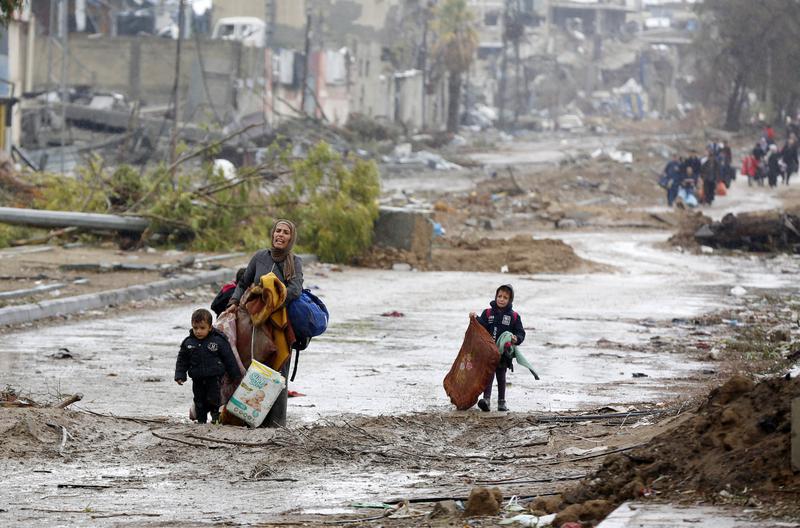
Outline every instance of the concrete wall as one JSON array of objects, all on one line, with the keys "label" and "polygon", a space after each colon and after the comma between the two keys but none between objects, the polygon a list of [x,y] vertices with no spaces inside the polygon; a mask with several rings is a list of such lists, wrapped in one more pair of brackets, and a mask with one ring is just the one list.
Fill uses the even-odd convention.
[{"label": "concrete wall", "polygon": [[[170,101],[174,80],[176,41],[155,37],[109,37],[93,38],[80,34],[71,34],[68,85],[92,85],[97,91],[116,91],[126,94],[131,100],[141,100],[147,105],[165,104]],[[204,40],[198,45],[195,40],[185,40],[182,45],[179,89],[184,102],[192,102],[190,110],[199,105],[197,92],[205,99],[202,71],[206,73],[205,84],[219,113],[250,113],[254,110],[251,93],[257,92],[264,82],[263,49],[243,47],[239,43],[228,41]],[[38,37],[35,44],[34,89],[45,89],[48,85],[47,39]],[[60,80],[61,54],[59,48],[52,46],[52,78]],[[257,96],[256,111],[260,108],[260,96]]]},{"label": "concrete wall", "polygon": [[394,208],[385,207],[380,209],[379,216],[375,223],[374,236],[374,244],[381,247],[395,248],[411,252],[421,261],[429,262],[431,258],[433,231],[433,225],[425,213]]},{"label": "concrete wall", "polygon": [[[31,63],[28,49],[30,42],[30,30],[35,23],[35,18],[26,16],[19,19],[10,20],[8,26],[0,28],[7,45],[6,50],[0,57],[0,61],[4,66],[4,71],[0,72],[4,80],[13,83],[13,93],[14,97],[20,97],[23,92],[30,90],[31,86]],[[5,150],[10,150],[10,145],[19,144],[21,132],[21,104],[16,104],[12,110],[10,133],[2,126],[4,136],[0,142]],[[0,95],[7,96],[12,96],[12,87],[4,82],[0,86]]]}]

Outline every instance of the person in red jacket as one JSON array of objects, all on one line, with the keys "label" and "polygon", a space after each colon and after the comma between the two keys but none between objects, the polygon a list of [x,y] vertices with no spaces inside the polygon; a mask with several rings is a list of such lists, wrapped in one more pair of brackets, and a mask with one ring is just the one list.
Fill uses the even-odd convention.
[{"label": "person in red jacket", "polygon": [[752,153],[751,153],[743,158],[742,163],[741,173],[748,178],[748,186],[752,186],[753,179],[755,179],[757,175],[758,161]]}]

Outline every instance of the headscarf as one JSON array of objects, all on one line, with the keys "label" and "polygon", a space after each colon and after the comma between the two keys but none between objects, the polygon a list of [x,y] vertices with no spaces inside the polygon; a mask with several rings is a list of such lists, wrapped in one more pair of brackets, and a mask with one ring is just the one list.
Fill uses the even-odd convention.
[{"label": "headscarf", "polygon": [[[291,221],[284,219],[277,219],[270,230],[270,242],[272,246],[271,255],[274,262],[283,262],[283,272],[284,278],[287,282],[293,278],[295,273],[294,262],[294,255],[292,251],[297,238],[296,226]],[[291,233],[291,238],[288,243],[286,248],[279,249],[274,247],[273,243],[274,237],[274,233],[280,223],[289,226]]]}]

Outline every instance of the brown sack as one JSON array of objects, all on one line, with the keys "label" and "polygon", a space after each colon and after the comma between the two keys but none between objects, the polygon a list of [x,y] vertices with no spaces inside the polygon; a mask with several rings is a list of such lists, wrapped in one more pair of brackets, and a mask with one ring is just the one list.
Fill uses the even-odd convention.
[{"label": "brown sack", "polygon": [[500,356],[496,345],[487,330],[479,324],[476,318],[471,317],[461,348],[450,370],[443,380],[444,388],[452,403],[460,410],[466,410],[473,406],[483,392],[487,384],[491,381],[499,362]]}]

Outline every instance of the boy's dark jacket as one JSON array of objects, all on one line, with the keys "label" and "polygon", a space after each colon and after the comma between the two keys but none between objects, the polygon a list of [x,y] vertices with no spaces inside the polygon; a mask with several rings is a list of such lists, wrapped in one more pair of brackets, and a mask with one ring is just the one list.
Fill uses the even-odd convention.
[{"label": "boy's dark jacket", "polygon": [[521,321],[521,317],[513,311],[512,302],[509,302],[507,306],[503,309],[498,308],[495,301],[491,301],[489,309],[485,309],[479,316],[477,320],[490,334],[495,342],[503,332],[508,331],[512,332],[517,338],[516,346],[522,344],[526,334]]},{"label": "boy's dark jacket", "polygon": [[194,378],[220,376],[227,372],[231,378],[238,378],[241,374],[228,341],[224,334],[213,327],[211,331],[202,341],[195,337],[193,332],[182,342],[176,363],[175,380],[187,380],[187,370],[189,377]]}]

